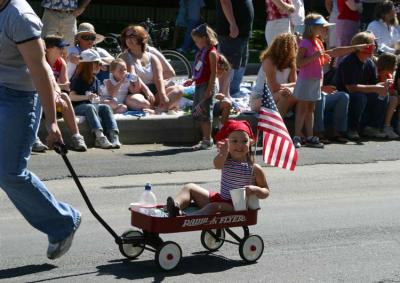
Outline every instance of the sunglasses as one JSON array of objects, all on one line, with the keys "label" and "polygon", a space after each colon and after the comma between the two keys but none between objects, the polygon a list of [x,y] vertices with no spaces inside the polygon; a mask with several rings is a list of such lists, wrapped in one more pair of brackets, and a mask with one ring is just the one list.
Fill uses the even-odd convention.
[{"label": "sunglasses", "polygon": [[80,38],[83,40],[90,41],[94,41],[96,40],[96,36],[94,35],[82,35]]}]

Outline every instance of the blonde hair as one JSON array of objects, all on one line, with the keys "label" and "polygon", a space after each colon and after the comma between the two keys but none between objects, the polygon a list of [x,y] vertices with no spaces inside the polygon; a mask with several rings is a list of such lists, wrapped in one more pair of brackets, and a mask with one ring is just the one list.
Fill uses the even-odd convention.
[{"label": "blonde hair", "polygon": [[298,47],[297,40],[296,36],[290,33],[284,33],[277,36],[272,43],[270,47],[266,48],[261,54],[259,58],[261,62],[268,58],[274,63],[279,71],[281,71],[288,67],[295,69],[296,67],[296,59]]},{"label": "blonde hair", "polygon": [[206,24],[203,24],[193,29],[191,33],[192,37],[206,37],[209,45],[215,46],[218,44],[217,35],[215,31]]},{"label": "blonde hair", "polygon": [[323,17],[323,16],[317,13],[311,13],[307,15],[304,22],[305,22],[304,30],[303,34],[303,38],[310,39],[314,38],[315,36],[315,28],[317,27],[316,25],[306,24],[316,20],[319,18]]},{"label": "blonde hair", "polygon": [[124,60],[120,58],[116,58],[118,59],[114,59],[110,64],[110,72],[114,72],[117,68],[119,66],[125,66],[126,68],[126,64]]}]

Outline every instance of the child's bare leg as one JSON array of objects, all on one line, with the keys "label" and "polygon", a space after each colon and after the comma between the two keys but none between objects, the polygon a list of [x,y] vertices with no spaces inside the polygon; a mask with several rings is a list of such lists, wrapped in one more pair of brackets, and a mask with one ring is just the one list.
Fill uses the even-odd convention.
[{"label": "child's bare leg", "polygon": [[179,101],[182,97],[184,93],[183,88],[182,86],[177,85],[175,86],[171,86],[166,88],[166,94],[169,99],[168,108],[168,109],[172,109],[177,106]]},{"label": "child's bare leg", "polygon": [[306,101],[299,101],[296,107],[295,127],[295,136],[302,136],[302,132],[305,120],[306,113],[307,107],[306,109],[307,103]]},{"label": "child's bare leg", "polygon": [[126,112],[128,109],[128,107],[124,104],[118,104],[118,107],[113,111],[118,114],[122,114]]},{"label": "child's bare leg", "polygon": [[394,96],[390,96],[389,99],[389,103],[386,111],[385,116],[384,126],[390,126],[393,115],[395,112],[399,102],[398,97]]},{"label": "child's bare leg", "polygon": [[63,102],[57,103],[57,106],[61,106],[62,115],[69,130],[71,134],[72,135],[79,134],[79,129],[76,122],[75,118],[76,118],[72,104],[67,94],[63,93],[60,94],[60,95]]},{"label": "child's bare leg", "polygon": [[126,98],[126,104],[129,109],[140,109],[151,108],[150,102],[141,94],[132,94]]},{"label": "child's bare leg", "polygon": [[313,136],[314,116],[314,112],[315,104],[314,102],[307,102],[306,111],[306,113],[304,123],[305,128],[306,136],[309,137]]},{"label": "child's bare leg", "polygon": [[277,106],[278,110],[282,117],[284,117],[291,108],[293,108],[297,101],[295,97],[291,95],[289,96],[283,97],[277,102]]},{"label": "child's bare leg", "polygon": [[212,203],[209,203],[207,204],[202,208],[189,214],[190,215],[210,215],[215,214],[218,212],[229,212],[233,211],[233,207],[231,204],[222,202],[216,202]]},{"label": "child's bare leg", "polygon": [[211,139],[211,134],[212,130],[211,128],[212,126],[210,121],[203,121],[205,122],[201,122],[200,124],[203,136],[203,140],[206,140],[210,141]]},{"label": "child's bare leg", "polygon": [[203,207],[209,203],[209,191],[196,184],[192,183],[188,183],[190,184],[186,184],[174,199],[176,203],[181,210],[183,210],[189,206],[192,200],[194,201],[196,205],[202,208]]}]

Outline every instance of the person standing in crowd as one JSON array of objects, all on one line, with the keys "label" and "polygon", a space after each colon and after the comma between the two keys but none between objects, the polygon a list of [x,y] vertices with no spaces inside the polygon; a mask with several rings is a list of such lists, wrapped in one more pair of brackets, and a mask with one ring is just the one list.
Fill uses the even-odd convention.
[{"label": "person standing in crowd", "polygon": [[337,0],[338,14],[336,25],[336,46],[346,46],[350,45],[351,40],[354,35],[359,32],[361,14],[362,8],[362,4],[357,0]]},{"label": "person standing in crowd", "polygon": [[376,7],[382,0],[361,0],[363,9],[362,8],[361,27],[361,31],[365,31],[370,22],[374,20],[374,15]]},{"label": "person standing in crowd", "polygon": [[[338,13],[337,0],[325,0],[325,7],[329,14],[329,22],[332,23],[336,24],[337,22]],[[329,36],[327,44],[328,48],[333,48],[337,46],[336,39],[336,25],[335,25],[329,28]]]},{"label": "person standing in crowd", "polygon": [[291,29],[295,34],[302,34],[304,31],[305,10],[305,9],[303,0],[292,0],[295,10],[295,12],[291,14],[290,13]]},{"label": "person standing in crowd", "polygon": [[81,15],[89,4],[91,0],[62,0],[64,1],[56,0],[42,0],[41,5],[44,9],[42,20],[43,24],[42,37],[45,37],[50,34],[59,34],[63,35],[64,39],[72,46],[74,45],[75,35],[77,31],[76,22],[76,18]]},{"label": "person standing in crowd", "polygon": [[1,48],[0,61],[0,186],[23,216],[33,227],[47,235],[49,243],[47,253],[48,259],[55,259],[66,253],[71,246],[74,235],[81,222],[81,213],[70,205],[59,201],[50,193],[44,183],[34,174],[27,169],[27,162],[30,158],[32,145],[38,129],[41,108],[40,103],[42,104],[46,118],[46,128],[48,132],[47,142],[51,148],[57,143],[64,143],[57,124],[54,97],[54,89],[48,71],[49,67],[46,62],[43,43],[40,38],[42,23],[27,2],[23,0],[0,0],[0,44]]},{"label": "person standing in crowd", "polygon": [[368,44],[368,46],[358,50],[345,57],[339,65],[336,74],[336,87],[338,91],[344,91],[350,95],[350,101],[348,115],[348,130],[347,135],[350,140],[359,140],[359,130],[364,129],[364,135],[376,138],[385,138],[387,135],[379,130],[383,125],[386,106],[388,101],[387,96],[388,86],[385,84],[378,84],[377,77],[377,72],[375,64],[372,59],[375,49],[374,43],[375,39],[374,35],[369,32],[362,32],[355,35],[351,42],[353,46],[361,44]]},{"label": "person standing in crowd", "polygon": [[397,28],[396,29],[397,21],[395,7],[392,1],[385,1],[378,4],[375,9],[375,20],[368,25],[367,30],[373,33],[377,40],[379,52],[384,52],[395,53],[400,51],[400,47],[395,45],[400,41],[400,34]]},{"label": "person standing in crowd", "polygon": [[202,140],[197,145],[193,146],[193,150],[211,149],[213,145],[211,138],[212,130],[212,114],[211,110],[215,93],[217,74],[217,70],[218,54],[215,46],[218,44],[216,33],[209,27],[205,23],[192,30],[192,36],[195,43],[199,50],[196,56],[194,64],[193,80],[195,83],[195,91],[192,109],[192,115],[194,119],[200,123],[202,134]]},{"label": "person standing in crowd", "polygon": [[186,29],[183,43],[181,47],[176,50],[181,53],[186,53],[191,51],[195,47],[192,38],[191,33],[194,28],[200,25],[201,21],[201,10],[205,5],[203,0],[183,0],[185,9],[185,15]]},{"label": "person standing in crowd", "polygon": [[270,46],[277,35],[285,33],[291,32],[290,15],[295,12],[295,8],[293,4],[292,5],[292,0],[265,0],[266,12],[267,18],[267,22],[265,28],[265,35],[266,41],[268,46]]},{"label": "person standing in crowd", "polygon": [[254,8],[251,0],[218,0],[216,3],[216,31],[218,35],[219,47],[220,53],[224,54],[232,65],[230,89],[230,95],[240,92],[240,87],[245,71],[248,59],[248,45],[251,34],[254,15]]}]

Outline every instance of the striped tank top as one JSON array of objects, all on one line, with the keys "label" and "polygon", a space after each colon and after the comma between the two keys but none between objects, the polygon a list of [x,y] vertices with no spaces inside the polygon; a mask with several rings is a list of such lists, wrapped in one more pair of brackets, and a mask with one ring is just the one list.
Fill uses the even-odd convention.
[{"label": "striped tank top", "polygon": [[221,181],[221,188],[220,193],[221,197],[225,200],[230,200],[231,198],[230,194],[230,190],[234,189],[241,188],[247,185],[251,185],[255,183],[255,179],[252,173],[252,165],[246,162],[238,162],[231,159],[227,159],[222,170]]}]

